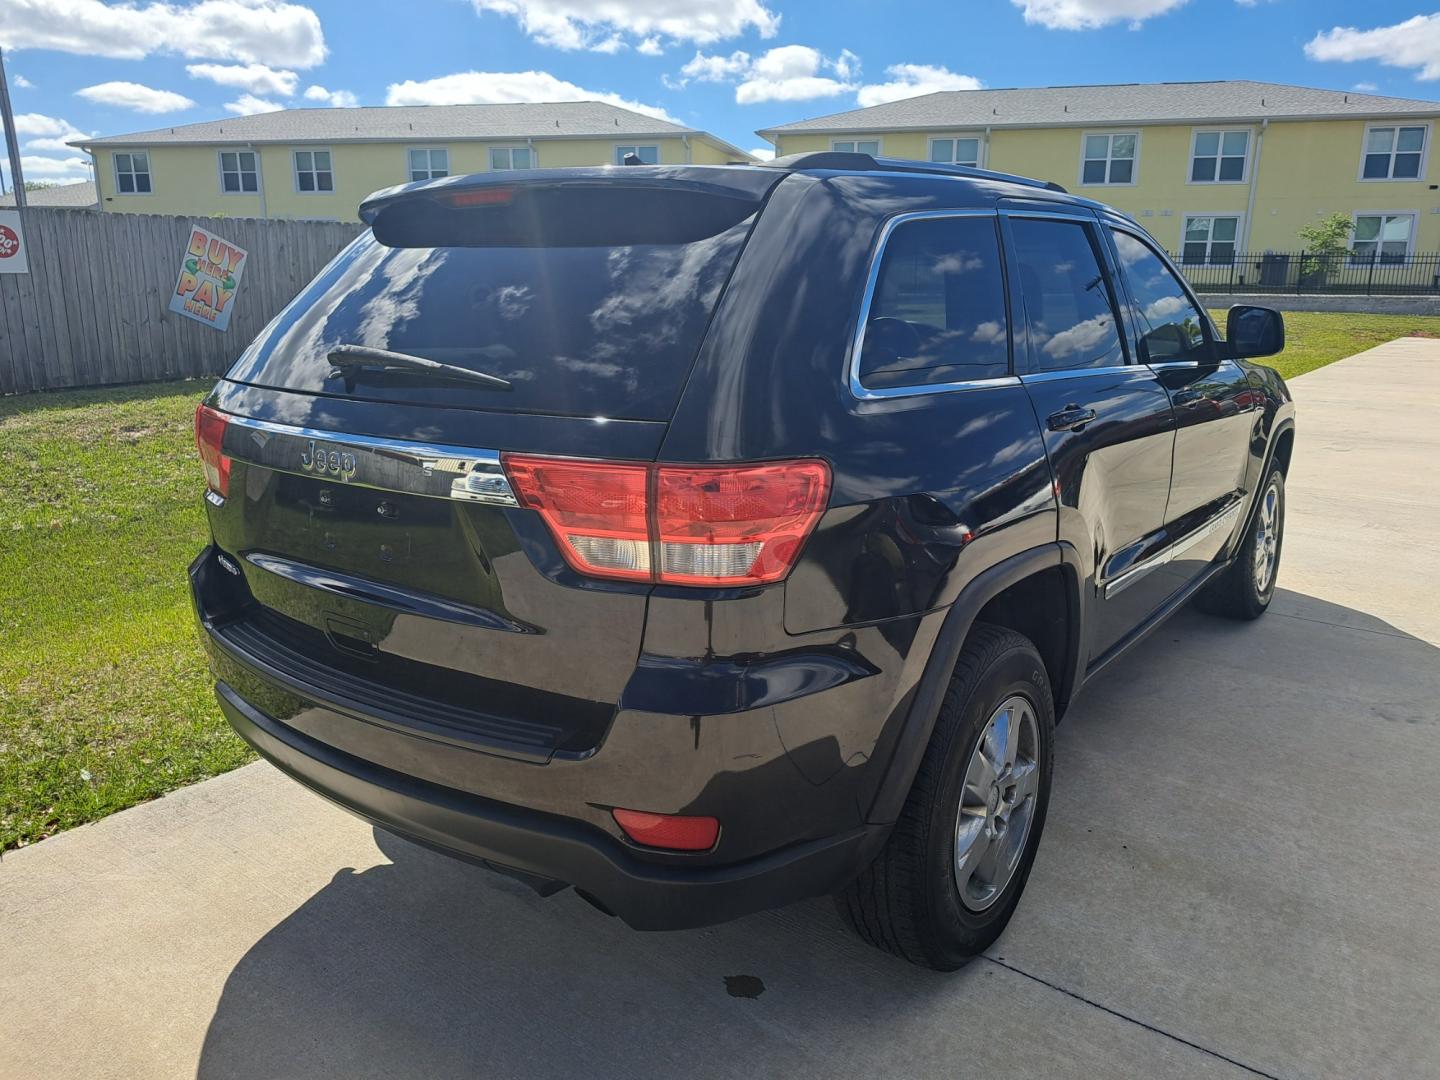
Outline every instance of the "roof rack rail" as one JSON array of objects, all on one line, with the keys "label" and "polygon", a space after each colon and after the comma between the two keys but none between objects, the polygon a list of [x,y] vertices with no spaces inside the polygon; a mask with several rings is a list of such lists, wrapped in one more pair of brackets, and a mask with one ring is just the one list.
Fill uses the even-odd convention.
[{"label": "roof rack rail", "polygon": [[764,163],[760,166],[791,171],[829,170],[840,171],[878,171],[916,173],[996,180],[1067,194],[1066,189],[1057,183],[1017,175],[958,165],[889,158],[878,158],[866,153],[831,151],[813,151],[778,157]]}]

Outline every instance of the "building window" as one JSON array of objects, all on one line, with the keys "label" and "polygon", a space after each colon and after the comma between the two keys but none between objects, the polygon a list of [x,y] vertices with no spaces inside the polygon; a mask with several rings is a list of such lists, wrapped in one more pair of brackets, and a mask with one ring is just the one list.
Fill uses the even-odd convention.
[{"label": "building window", "polygon": [[1197,131],[1194,136],[1190,176],[1192,183],[1243,183],[1246,178],[1249,132],[1242,130],[1223,131]]},{"label": "building window", "polygon": [[330,151],[326,150],[294,151],[294,163],[297,190],[303,193],[327,193],[335,190]]},{"label": "building window", "polygon": [[504,148],[490,148],[490,170],[505,170],[528,169],[535,167],[533,150],[526,147]]},{"label": "building window", "polygon": [[832,142],[832,150],[836,152],[859,153],[875,156],[880,153],[880,139],[870,140],[838,140]]},{"label": "building window", "polygon": [[1185,217],[1183,233],[1182,262],[1186,264],[1208,264],[1229,265],[1234,262],[1240,221],[1239,216],[1226,216],[1199,215]]},{"label": "building window", "polygon": [[1381,263],[1401,262],[1408,256],[1415,223],[1415,215],[1410,213],[1356,214],[1351,246],[1352,262],[1368,263],[1377,261]]},{"label": "building window", "polygon": [[930,158],[932,162],[953,164],[978,168],[980,161],[980,138],[961,138],[947,139],[932,139],[930,145]]},{"label": "building window", "polygon": [[219,152],[219,163],[221,190],[224,194],[243,193],[254,193],[258,191],[258,175],[257,154],[252,151]]},{"label": "building window", "polygon": [[1426,126],[1383,126],[1367,128],[1361,178],[1365,180],[1394,180],[1417,179],[1421,176],[1427,131]]},{"label": "building window", "polygon": [[1083,185],[1131,185],[1135,183],[1136,163],[1138,147],[1138,133],[1119,133],[1114,134],[1088,135],[1084,136],[1084,156],[1081,180]]},{"label": "building window", "polygon": [[638,158],[641,164],[648,165],[655,165],[659,163],[658,145],[617,145],[614,149],[614,164],[623,165],[626,157],[633,154]]},{"label": "building window", "polygon": [[114,162],[117,192],[124,194],[147,194],[152,192],[148,153],[143,152],[128,152],[114,154]]},{"label": "building window", "polygon": [[409,180],[413,182],[445,177],[449,175],[448,150],[443,148],[418,148],[408,150]]}]

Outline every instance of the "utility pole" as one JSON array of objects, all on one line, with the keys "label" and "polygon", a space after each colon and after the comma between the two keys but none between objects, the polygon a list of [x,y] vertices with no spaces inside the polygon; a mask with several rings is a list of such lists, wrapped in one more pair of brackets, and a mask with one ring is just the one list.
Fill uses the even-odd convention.
[{"label": "utility pole", "polygon": [[9,158],[12,184],[15,195],[17,209],[24,210],[27,204],[18,139],[15,127],[7,79],[4,67],[3,48],[0,48],[0,122],[4,125],[6,144]]}]

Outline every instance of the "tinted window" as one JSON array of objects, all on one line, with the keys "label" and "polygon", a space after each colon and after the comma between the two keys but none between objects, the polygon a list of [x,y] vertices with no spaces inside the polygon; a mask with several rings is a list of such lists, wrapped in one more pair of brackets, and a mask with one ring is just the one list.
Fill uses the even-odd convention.
[{"label": "tinted window", "polygon": [[1011,223],[1015,247],[1017,271],[1024,299],[1032,366],[1037,372],[1115,366],[1125,362],[1110,290],[1088,226],[1077,222],[1016,218]]},{"label": "tinted window", "polygon": [[[722,287],[744,243],[750,221],[732,218],[720,232],[678,243],[597,244],[589,246],[387,246],[368,232],[351,245],[289,306],[239,360],[228,378],[253,384],[363,398],[561,414],[649,419],[670,417]],[[355,368],[350,386],[338,372],[332,378],[328,352],[343,342],[407,353],[488,373],[512,381],[513,391],[503,392]]]},{"label": "tinted window", "polygon": [[1197,359],[1208,352],[1201,317],[1177,279],[1149,246],[1129,233],[1112,230],[1120,262],[1135,304],[1135,352],[1140,362],[1160,362]]},{"label": "tinted window", "polygon": [[1008,375],[1009,351],[1005,298],[995,217],[976,216],[917,220],[902,224],[892,231],[885,248],[868,317],[860,366],[861,383],[870,388],[970,380]]}]

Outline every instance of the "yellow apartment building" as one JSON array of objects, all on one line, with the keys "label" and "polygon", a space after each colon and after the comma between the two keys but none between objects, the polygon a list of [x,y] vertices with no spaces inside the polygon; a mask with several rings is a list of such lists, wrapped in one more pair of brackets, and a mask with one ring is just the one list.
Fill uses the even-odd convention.
[{"label": "yellow apartment building", "polygon": [[963,164],[1058,182],[1069,191],[1112,205],[1136,218],[1163,244],[1190,262],[1226,262],[1235,252],[1294,251],[1303,248],[1298,229],[1339,211],[1354,222],[1350,244],[1357,254],[1392,259],[1412,253],[1440,251],[1440,171],[1430,158],[1440,103],[1246,81],[1228,81],[941,92],[759,130],[781,156],[808,151],[853,150],[880,156]]},{"label": "yellow apartment building", "polygon": [[91,154],[101,211],[182,215],[354,220],[361,200],[378,189],[417,180],[495,170],[622,164],[628,154],[647,164],[754,162],[754,157],[711,134],[597,101],[552,103],[295,109],[81,140],[71,144]]}]

